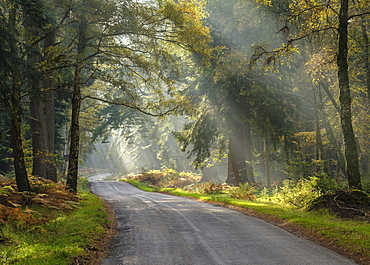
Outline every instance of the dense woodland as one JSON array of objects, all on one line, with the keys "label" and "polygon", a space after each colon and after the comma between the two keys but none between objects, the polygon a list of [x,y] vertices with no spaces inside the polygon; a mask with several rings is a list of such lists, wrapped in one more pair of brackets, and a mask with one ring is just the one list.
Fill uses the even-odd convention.
[{"label": "dense woodland", "polygon": [[316,176],[327,187],[370,190],[369,140],[370,74],[370,5],[368,0],[341,1],[289,0],[233,0],[227,1],[167,0],[132,1],[128,0],[0,0],[0,112],[1,118],[0,173],[10,178],[15,176],[19,192],[31,190],[28,178],[32,175],[65,183],[76,192],[79,166],[93,166],[110,169],[117,175],[148,169],[172,168],[181,171],[203,169],[203,181],[225,181],[233,185],[247,182],[270,187],[287,178],[294,180]]}]

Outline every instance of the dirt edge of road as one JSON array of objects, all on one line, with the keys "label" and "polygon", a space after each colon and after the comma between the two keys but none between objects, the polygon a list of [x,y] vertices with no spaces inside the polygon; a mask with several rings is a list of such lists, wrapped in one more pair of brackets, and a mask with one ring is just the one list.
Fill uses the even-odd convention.
[{"label": "dirt edge of road", "polygon": [[114,212],[109,205],[104,199],[100,198],[107,212],[109,223],[104,225],[106,232],[103,236],[96,240],[96,243],[88,249],[86,255],[75,260],[75,262],[71,265],[100,265],[102,260],[106,257],[109,251],[110,242],[117,233],[116,226],[117,225]]}]

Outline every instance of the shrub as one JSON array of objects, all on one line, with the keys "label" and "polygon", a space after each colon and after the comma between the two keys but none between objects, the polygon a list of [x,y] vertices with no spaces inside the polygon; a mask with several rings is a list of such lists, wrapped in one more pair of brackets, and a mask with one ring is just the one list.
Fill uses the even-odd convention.
[{"label": "shrub", "polygon": [[283,204],[292,205],[299,208],[304,208],[310,205],[313,200],[320,196],[321,193],[317,184],[318,178],[316,177],[312,177],[308,178],[303,178],[296,180],[284,180],[281,187],[277,187],[274,191],[273,197],[273,201]]},{"label": "shrub", "polygon": [[241,183],[240,182],[239,187],[236,187],[230,190],[230,194],[232,198],[240,199],[245,200],[254,200],[256,197],[257,196],[252,193],[255,191],[255,187],[252,185],[248,183]]},{"label": "shrub", "polygon": [[326,174],[321,174],[318,178],[316,182],[317,182],[317,188],[323,193],[332,192],[338,190],[338,183],[332,178],[331,178]]},{"label": "shrub", "polygon": [[152,185],[163,188],[182,188],[186,186],[190,185],[199,181],[201,177],[197,174],[189,172],[178,172],[172,169],[165,169],[161,170],[152,170],[138,174],[132,175],[134,174],[127,175],[123,177],[126,179],[131,179],[142,183],[146,183]]},{"label": "shrub", "polygon": [[218,183],[209,182],[205,182],[197,185],[198,191],[203,194],[218,194],[222,192],[223,188],[222,184]]}]

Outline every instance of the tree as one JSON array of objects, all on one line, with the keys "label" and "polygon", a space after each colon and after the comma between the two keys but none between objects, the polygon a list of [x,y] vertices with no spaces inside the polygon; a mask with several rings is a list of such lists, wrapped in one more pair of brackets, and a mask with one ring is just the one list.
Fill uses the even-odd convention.
[{"label": "tree", "polygon": [[[67,184],[74,192],[77,188],[77,175],[80,137],[79,120],[81,101],[85,98],[95,99],[110,104],[122,105],[150,115],[161,115],[174,107],[173,100],[166,100],[164,90],[166,86],[170,96],[175,96],[174,85],[176,77],[176,64],[174,49],[180,52],[185,49],[192,49],[207,52],[207,32],[206,28],[201,24],[202,14],[201,6],[194,2],[181,1],[175,4],[170,2],[146,4],[142,3],[130,3],[114,1],[108,3],[103,7],[100,1],[89,2],[89,8],[85,7],[86,1],[81,1],[72,11],[73,17],[72,24],[77,24],[68,31],[74,35],[70,44],[75,45],[74,71],[72,85],[73,89],[72,104],[71,139]],[[112,99],[109,94],[106,97],[83,91],[83,87],[99,80],[110,87],[119,86],[121,95]],[[67,40],[66,47],[71,47]],[[168,71],[162,69],[173,69]]]},{"label": "tree", "polygon": [[16,2],[10,1],[5,7],[6,12],[1,13],[1,27],[0,32],[3,39],[3,42],[1,46],[1,55],[0,59],[1,67],[1,79],[0,83],[1,95],[2,98],[1,103],[3,109],[6,110],[11,120],[11,131],[13,151],[14,167],[17,185],[19,191],[30,191],[31,189],[28,179],[24,156],[21,125],[22,113],[22,106],[21,102],[24,82],[29,76],[27,73],[27,63],[23,60],[21,54],[22,48],[22,43],[18,42],[17,33],[18,24],[17,17],[19,15],[18,10],[18,6]]},{"label": "tree", "polygon": [[[287,23],[281,31],[286,32],[288,36],[288,40],[283,48],[280,48],[274,51],[279,52],[294,47],[307,54],[312,59],[322,63],[316,72],[321,72],[321,76],[312,80],[313,82],[322,81],[326,78],[327,73],[324,73],[323,68],[327,68],[332,62],[336,62],[337,76],[339,92],[340,110],[340,120],[345,146],[346,172],[348,183],[351,188],[361,188],[361,179],[359,167],[358,154],[359,147],[356,143],[356,138],[354,133],[352,117],[352,103],[353,97],[351,94],[350,80],[348,63],[355,61],[357,56],[350,44],[357,41],[353,39],[349,40],[349,21],[355,20],[369,14],[369,10],[367,6],[366,1],[354,2],[350,5],[348,1],[340,1],[328,3],[322,3],[319,1],[299,1],[286,6],[283,16],[288,17],[291,24]],[[360,30],[357,23],[351,23],[351,31],[355,32]],[[269,9],[279,10],[279,4],[273,5],[266,3]],[[353,64],[353,69],[358,69],[358,65]],[[367,38],[362,33],[365,43]],[[364,46],[360,49],[368,50]],[[353,76],[352,81],[358,78]],[[309,51],[310,47],[315,53]],[[348,14],[351,9],[351,15]],[[331,57],[335,59],[330,61]],[[302,42],[305,41],[304,46]]]},{"label": "tree", "polygon": [[24,2],[25,28],[29,47],[27,57],[30,66],[34,68],[39,80],[30,84],[30,119],[32,135],[33,157],[33,166],[32,175],[38,176],[57,181],[57,175],[54,156],[54,87],[52,87],[52,79],[47,75],[51,74],[45,69],[48,64],[49,56],[49,50],[55,45],[55,30],[48,25],[52,19],[45,14],[46,5],[42,2],[38,0]]},{"label": "tree", "polygon": [[340,90],[341,122],[345,146],[345,153],[347,165],[347,175],[349,186],[352,188],[362,189],[358,157],[357,146],[353,130],[352,123],[351,104],[352,98],[351,98],[349,82],[348,71],[348,18],[349,20],[348,11],[348,0],[341,0],[339,15],[339,23],[338,32],[339,36],[338,45],[338,52],[337,57],[339,86]]}]

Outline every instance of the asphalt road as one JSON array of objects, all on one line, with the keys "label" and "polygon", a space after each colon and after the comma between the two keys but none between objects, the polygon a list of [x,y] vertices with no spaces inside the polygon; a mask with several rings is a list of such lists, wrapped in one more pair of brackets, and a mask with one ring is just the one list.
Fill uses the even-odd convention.
[{"label": "asphalt road", "polygon": [[222,265],[226,264],[235,265],[267,265],[271,264],[308,265],[327,265],[356,264],[351,261],[327,249],[290,233],[281,228],[264,221],[227,208],[199,202],[191,199],[157,193],[150,193],[142,191],[124,182],[103,181],[104,176],[96,177],[90,178],[92,191],[99,196],[107,201],[116,214],[118,234],[112,241],[110,254],[102,261],[103,265],[133,264],[142,265]]}]

